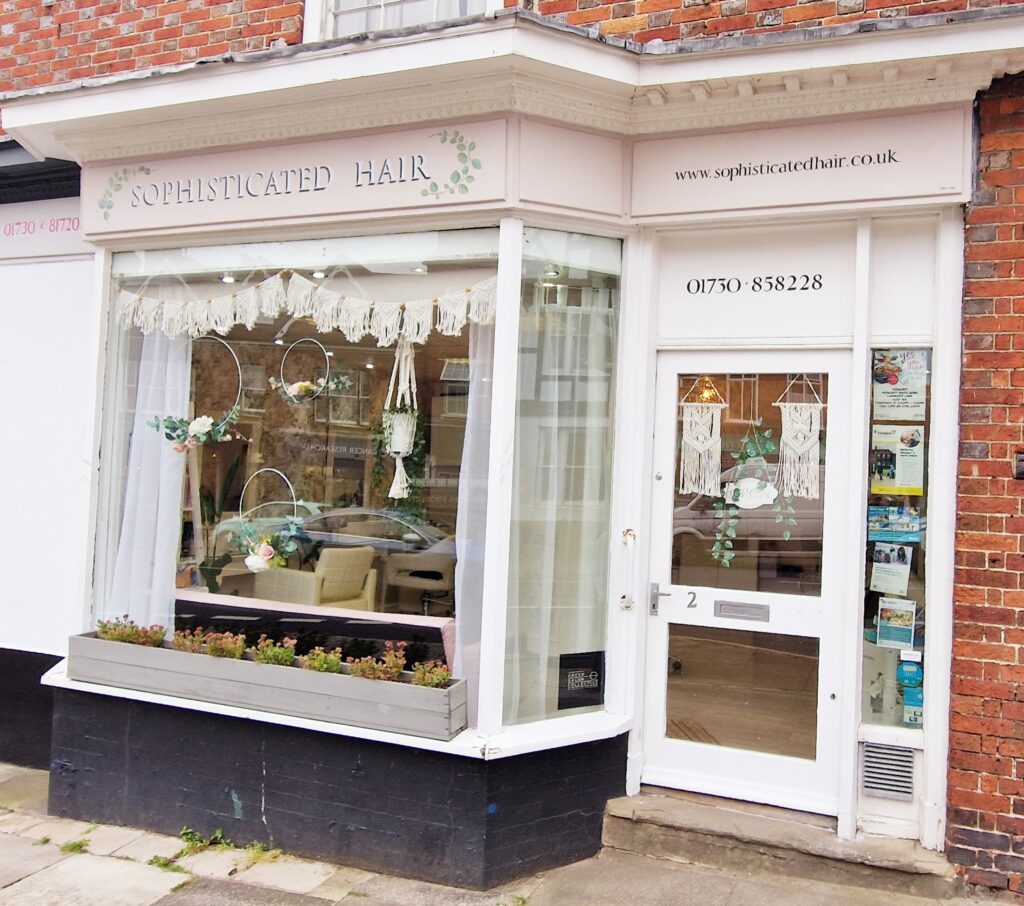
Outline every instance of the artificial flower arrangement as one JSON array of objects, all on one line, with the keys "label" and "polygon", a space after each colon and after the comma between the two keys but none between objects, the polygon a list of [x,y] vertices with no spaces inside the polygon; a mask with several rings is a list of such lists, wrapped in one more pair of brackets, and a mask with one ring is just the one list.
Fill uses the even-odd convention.
[{"label": "artificial flower arrangement", "polygon": [[223,414],[217,422],[209,415],[198,416],[190,421],[185,418],[166,417],[162,419],[157,417],[146,423],[148,426],[164,433],[165,438],[173,443],[173,449],[177,452],[184,452],[192,448],[208,443],[216,443],[231,440],[233,436],[229,430],[238,419],[238,409],[235,407]]},{"label": "artificial flower arrangement", "polygon": [[315,380],[297,381],[289,384],[283,382],[272,376],[268,379],[270,387],[276,391],[283,400],[291,405],[298,405],[309,401],[317,397],[325,390],[338,392],[349,389],[353,383],[349,377],[342,375],[337,375],[329,378],[319,378]]},{"label": "artificial flower arrangement", "polygon": [[259,534],[249,525],[243,523],[235,540],[236,548],[246,555],[244,561],[246,567],[253,573],[286,566],[288,557],[297,551],[299,542],[308,538],[301,526],[299,518],[288,516],[285,527],[278,532],[270,534]]}]

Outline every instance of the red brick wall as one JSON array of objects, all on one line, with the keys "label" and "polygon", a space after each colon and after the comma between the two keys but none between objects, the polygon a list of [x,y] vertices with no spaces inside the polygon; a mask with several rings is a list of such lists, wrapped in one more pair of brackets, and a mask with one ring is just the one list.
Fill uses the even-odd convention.
[{"label": "red brick wall", "polygon": [[301,42],[303,3],[284,0],[233,0],[216,4],[202,0],[114,0],[105,3],[86,0],[58,0],[47,7],[38,0],[6,0],[0,7],[0,93],[150,67],[170,65],[221,54],[266,48],[279,39],[291,44]]},{"label": "red brick wall", "polygon": [[816,26],[840,24],[860,20],[942,13],[1001,5],[1022,0],[874,0],[833,0],[801,2],[794,0],[624,0],[526,0],[526,5],[533,5],[537,12],[572,25],[591,28],[603,35],[613,35],[641,42],[656,40],[702,39],[737,34],[776,32]]},{"label": "red brick wall", "polygon": [[1024,76],[1003,78],[979,98],[980,158],[977,188],[967,218],[961,446],[958,511],[947,853],[973,883],[1021,891],[1024,884],[1024,506],[1024,481],[1013,480],[1013,454],[1024,449]]}]

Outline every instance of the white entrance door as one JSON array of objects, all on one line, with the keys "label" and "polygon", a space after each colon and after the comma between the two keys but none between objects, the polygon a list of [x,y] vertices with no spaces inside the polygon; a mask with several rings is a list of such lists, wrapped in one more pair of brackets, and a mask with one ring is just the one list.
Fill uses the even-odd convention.
[{"label": "white entrance door", "polygon": [[664,352],[658,358],[650,575],[659,595],[648,602],[648,640],[644,726],[643,782],[825,814],[837,814],[844,540],[851,530],[847,522],[850,377],[850,353],[843,351],[760,351]]}]

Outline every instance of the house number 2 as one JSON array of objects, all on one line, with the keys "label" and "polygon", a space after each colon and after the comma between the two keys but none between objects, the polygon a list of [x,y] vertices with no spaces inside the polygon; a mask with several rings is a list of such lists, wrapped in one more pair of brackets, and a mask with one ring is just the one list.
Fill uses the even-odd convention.
[{"label": "house number 2", "polygon": [[696,608],[697,605],[696,600],[697,597],[695,592],[689,590],[688,595],[687,608]]}]

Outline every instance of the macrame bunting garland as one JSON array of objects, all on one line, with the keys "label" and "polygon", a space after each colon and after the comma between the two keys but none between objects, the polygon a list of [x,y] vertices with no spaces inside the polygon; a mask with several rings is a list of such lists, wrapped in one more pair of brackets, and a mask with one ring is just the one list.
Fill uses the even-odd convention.
[{"label": "macrame bunting garland", "polygon": [[805,376],[800,376],[810,387],[815,398],[815,402],[783,402],[784,398],[798,378],[793,378],[775,404],[780,409],[782,427],[776,483],[781,494],[808,499],[818,499],[820,494],[820,433],[823,404],[809,379]]},{"label": "macrame bunting garland", "polygon": [[155,299],[122,289],[117,304],[122,325],[138,327],[145,335],[158,329],[170,337],[186,335],[196,338],[212,332],[225,335],[237,324],[251,329],[259,318],[274,318],[283,313],[299,318],[311,318],[320,334],[339,331],[351,342],[357,342],[367,335],[373,336],[381,347],[391,346],[401,334],[413,342],[424,343],[432,330],[448,336],[459,335],[468,321],[486,325],[494,321],[497,277],[491,277],[471,286],[433,297],[408,301],[382,302],[346,296],[291,271],[282,271],[262,281],[227,295],[206,299],[172,300]]},{"label": "macrame bunting garland", "polygon": [[414,361],[414,348],[408,338],[403,335],[398,338],[395,359],[383,412],[382,423],[386,450],[395,460],[395,476],[387,497],[394,499],[406,499],[409,495],[410,484],[403,460],[412,453],[415,440],[418,410]]}]

